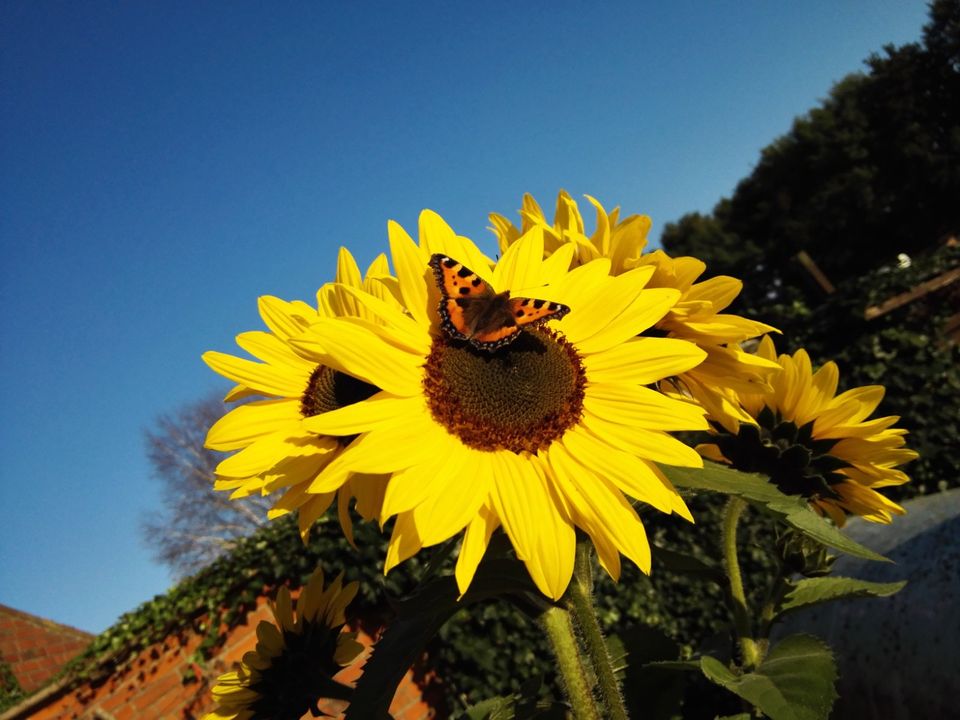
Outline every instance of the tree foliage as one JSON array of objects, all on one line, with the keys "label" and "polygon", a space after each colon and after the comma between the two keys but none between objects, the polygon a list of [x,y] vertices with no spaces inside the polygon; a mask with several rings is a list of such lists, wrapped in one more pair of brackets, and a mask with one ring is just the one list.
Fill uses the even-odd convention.
[{"label": "tree foliage", "polygon": [[219,397],[211,396],[184,406],[173,413],[159,416],[153,428],[145,431],[147,454],[155,477],[161,484],[162,508],[144,518],[141,525],[144,541],[151,549],[157,561],[169,567],[180,577],[195,572],[235,546],[238,539],[247,536],[266,522],[266,512],[271,504],[268,499],[257,496],[231,501],[227,492],[213,492],[214,471],[223,454],[204,448],[205,432],[226,411]]},{"label": "tree foliage", "polygon": [[[960,251],[943,242],[960,232],[960,1],[938,0],[932,4],[921,42],[887,48],[867,59],[867,72],[849,76],[835,86],[822,104],[794,122],[792,130],[763,150],[756,168],[708,215],[693,213],[666,227],[662,244],[674,255],[692,254],[708,263],[708,274],[730,274],[745,281],[737,310],[780,327],[784,334],[776,339],[780,352],[806,347],[815,363],[837,360],[844,388],[883,383],[888,391],[879,413],[902,416],[901,424],[911,432],[909,442],[922,456],[907,469],[915,482],[890,492],[900,497],[957,483],[954,470],[960,463],[960,424],[955,413],[960,400],[960,349],[943,335],[946,321],[960,307],[957,284],[870,320],[864,311],[960,266]],[[811,257],[837,291],[828,295],[797,257],[801,251]],[[902,252],[913,258],[911,264],[896,262]]]},{"label": "tree foliage", "polygon": [[761,309],[772,300],[786,303],[817,296],[808,273],[795,260],[798,251],[806,251],[836,286],[895,259],[898,253],[918,254],[936,247],[941,238],[960,229],[960,57],[960,4],[955,0],[937,0],[920,43],[887,48],[867,59],[867,72],[850,75],[835,86],[822,104],[796,120],[789,132],[764,149],[755,170],[738,185],[732,197],[721,201],[710,216],[691,214],[664,228],[663,246],[674,255],[694,255],[709,262],[711,273],[736,275],[746,281],[743,298],[749,307]]}]

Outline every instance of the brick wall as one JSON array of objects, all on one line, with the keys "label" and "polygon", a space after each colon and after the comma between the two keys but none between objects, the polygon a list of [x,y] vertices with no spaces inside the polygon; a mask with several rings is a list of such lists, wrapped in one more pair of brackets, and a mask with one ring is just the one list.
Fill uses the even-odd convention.
[{"label": "brick wall", "polygon": [[[273,620],[266,599],[259,598],[257,609],[247,614],[246,622],[231,629],[220,652],[202,668],[190,662],[190,657],[204,638],[198,633],[189,630],[145,649],[105,680],[96,684],[86,684],[65,693],[52,693],[40,703],[28,701],[4,715],[4,720],[27,718],[39,720],[104,720],[163,719],[192,720],[212,709],[210,690],[218,675],[233,668],[247,651],[253,650],[256,644],[255,628],[260,620]],[[445,717],[434,708],[440,707],[441,690],[433,675],[415,668],[408,671],[389,710],[396,720],[430,720]],[[352,683],[359,675],[366,652],[336,677],[343,682]],[[367,648],[372,642],[371,635],[361,631],[358,638]],[[325,709],[336,712],[336,706],[328,705]]]},{"label": "brick wall", "polygon": [[67,662],[85,649],[93,639],[92,635],[76,629],[0,605],[0,660],[8,664],[22,689],[30,693],[41,687],[63,667]]}]

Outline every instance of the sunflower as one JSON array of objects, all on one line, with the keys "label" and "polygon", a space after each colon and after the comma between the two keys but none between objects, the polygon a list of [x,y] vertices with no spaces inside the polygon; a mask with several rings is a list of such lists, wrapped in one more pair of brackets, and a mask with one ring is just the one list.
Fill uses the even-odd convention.
[{"label": "sunflower", "polygon": [[331,679],[339,670],[352,662],[363,649],[355,639],[355,634],[341,632],[345,619],[345,609],[357,593],[359,583],[353,582],[343,586],[341,575],[324,590],[324,574],[320,568],[314,571],[296,603],[296,617],[289,591],[282,586],[272,608],[276,624],[261,620],[257,628],[258,643],[255,650],[245,654],[238,670],[221,675],[212,691],[218,707],[203,720],[297,720],[310,711],[319,716],[317,701],[322,698],[343,698],[343,687]]},{"label": "sunflower", "polygon": [[[238,345],[262,363],[218,352],[206,352],[202,358],[212,369],[238,384],[224,399],[230,401],[252,397],[263,398],[234,408],[209,429],[206,447],[222,452],[239,451],[222,461],[216,469],[215,489],[232,491],[231,498],[284,491],[269,513],[272,518],[297,510],[299,526],[304,538],[313,522],[328,509],[338,493],[307,494],[308,485],[350,442],[352,438],[323,436],[303,429],[302,420],[375,395],[380,388],[301,356],[289,341],[321,317],[350,316],[375,321],[342,287],[361,288],[392,307],[400,307],[397,282],[389,274],[386,257],[382,255],[371,264],[364,280],[350,252],[341,247],[336,276],[337,284],[327,284],[318,291],[318,310],[301,301],[287,302],[269,295],[259,298],[259,312],[269,331],[244,332],[236,337]],[[348,539],[352,539],[352,523],[348,509],[351,499],[356,496],[358,513],[368,520],[378,515],[386,478],[357,475],[340,491],[338,506],[340,519]]]},{"label": "sunflower", "polygon": [[[667,397],[647,386],[696,366],[706,354],[692,343],[681,339],[637,337],[671,310],[681,294],[675,289],[646,287],[655,269],[642,267],[611,277],[609,260],[603,258],[569,271],[571,250],[561,249],[543,261],[543,232],[536,227],[517,240],[494,266],[469,239],[459,236],[436,214],[425,210],[420,219],[420,245],[395,223],[388,225],[391,249],[405,312],[355,287],[340,287],[379,320],[379,324],[347,317],[318,319],[303,335],[290,341],[304,357],[383,390],[363,401],[303,420],[302,427],[325,436],[358,436],[309,483],[308,492],[323,495],[337,490],[354,473],[389,473],[380,519],[395,518],[385,564],[386,571],[416,552],[464,532],[455,572],[460,592],[466,592],[493,532],[501,525],[538,588],[554,600],[562,595],[572,574],[576,527],[589,535],[608,574],[619,578],[621,553],[649,573],[651,552],[640,518],[627,496],[692,521],[685,503],[655,463],[700,467],[700,456],[667,432],[707,428],[702,408],[687,400]],[[532,308],[560,302],[571,310],[563,319],[528,325],[503,347],[480,348],[441,327],[438,282],[429,265],[436,253],[464,266],[459,275],[475,287],[532,297]]]},{"label": "sunflower", "polygon": [[785,492],[804,496],[821,515],[827,515],[839,526],[843,526],[847,512],[873,522],[890,523],[894,514],[904,514],[903,508],[877,492],[876,488],[906,483],[910,478],[897,467],[916,458],[918,453],[905,447],[906,430],[892,427],[900,418],[895,416],[868,419],[885,395],[883,386],[863,386],[836,395],[839,376],[837,365],[830,361],[814,373],[808,353],[801,349],[793,355],[781,354],[778,359],[772,340],[766,335],[759,344],[758,355],[778,364],[783,370],[772,378],[773,394],[738,394],[738,401],[750,418],[730,432],[717,425],[718,438],[716,443],[702,445],[697,448],[704,457],[730,464],[743,471],[764,473]]},{"label": "sunflower", "polygon": [[653,274],[647,286],[651,288],[672,288],[680,291],[680,299],[647,333],[688,340],[695,343],[707,353],[706,359],[694,368],[669,379],[662,387],[679,395],[691,396],[705,408],[710,418],[729,428],[749,419],[738,406],[735,397],[737,392],[771,392],[769,378],[779,369],[776,364],[741,349],[740,343],[777,329],[733,314],[722,313],[741,292],[742,282],[732,277],[719,276],[697,283],[707,266],[694,257],[673,258],[661,250],[644,253],[652,220],[646,215],[632,215],[620,221],[618,207],[608,214],[596,199],[586,196],[596,211],[596,229],[588,237],[577,204],[565,191],[559,193],[553,224],[549,223],[540,207],[529,194],[523,198],[521,231],[502,215],[491,214],[490,219],[502,252],[515,243],[522,233],[536,226],[543,230],[547,257],[564,246],[573,248],[571,263],[573,267],[598,258],[609,258],[611,274],[618,275],[639,267],[653,267]]}]

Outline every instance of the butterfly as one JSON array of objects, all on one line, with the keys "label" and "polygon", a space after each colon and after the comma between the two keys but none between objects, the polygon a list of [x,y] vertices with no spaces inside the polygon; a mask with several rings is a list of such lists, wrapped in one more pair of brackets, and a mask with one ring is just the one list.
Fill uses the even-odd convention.
[{"label": "butterfly", "polygon": [[571,310],[568,306],[544,300],[518,297],[511,298],[509,291],[497,293],[479,276],[461,263],[443,254],[433,254],[429,262],[441,293],[439,308],[442,329],[453,338],[467,341],[477,349],[492,352],[513,342],[519,335],[521,327],[535,325],[550,319],[560,319]]}]

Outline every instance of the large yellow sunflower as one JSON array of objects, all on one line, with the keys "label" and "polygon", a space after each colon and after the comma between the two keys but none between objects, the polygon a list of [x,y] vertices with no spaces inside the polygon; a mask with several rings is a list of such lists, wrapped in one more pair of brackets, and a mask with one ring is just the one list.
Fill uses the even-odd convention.
[{"label": "large yellow sunflower", "polygon": [[[296,510],[301,533],[305,536],[315,520],[328,509],[337,493],[307,494],[307,486],[352,440],[348,437],[321,436],[302,427],[303,419],[373,396],[380,388],[301,356],[289,341],[321,317],[350,316],[376,321],[343,287],[360,288],[392,307],[400,308],[397,280],[390,276],[386,256],[377,257],[363,279],[351,254],[342,247],[339,257],[335,284],[327,284],[317,292],[318,310],[301,301],[287,302],[267,295],[259,299],[260,314],[269,331],[244,332],[236,337],[239,346],[261,362],[212,351],[202,355],[205,362],[218,373],[239,384],[226,396],[227,401],[253,397],[266,398],[237,406],[214,424],[207,435],[206,446],[217,451],[239,451],[222,461],[216,469],[215,489],[232,491],[233,498],[284,491],[270,512],[271,518]],[[386,477],[356,476],[340,491],[338,507],[340,519],[348,538],[353,538],[349,509],[350,499],[357,497],[357,511],[368,520],[378,515]]]},{"label": "large yellow sunflower", "polygon": [[644,253],[652,220],[646,215],[632,215],[620,220],[618,207],[609,213],[592,197],[586,197],[596,210],[596,229],[588,236],[576,202],[566,192],[560,191],[553,223],[548,221],[540,207],[529,194],[523,197],[521,231],[502,215],[491,214],[490,219],[503,252],[532,227],[542,228],[545,239],[545,253],[548,257],[562,247],[574,248],[570,265],[574,267],[597,258],[609,258],[611,274],[617,275],[639,267],[653,267],[653,275],[648,283],[649,288],[673,288],[681,292],[680,300],[646,333],[690,340],[707,352],[705,362],[663,384],[663,389],[694,397],[707,411],[709,417],[729,427],[747,419],[734,399],[737,392],[770,392],[769,377],[778,370],[777,364],[740,349],[741,342],[776,330],[769,325],[723,312],[741,292],[742,282],[732,277],[718,276],[696,283],[707,267],[704,263],[692,257],[672,258],[661,250]]},{"label": "large yellow sunflower", "polygon": [[[315,362],[383,389],[366,400],[303,420],[302,427],[322,435],[359,436],[310,482],[308,492],[323,495],[335,491],[355,473],[389,473],[380,520],[396,517],[385,565],[387,570],[420,550],[465,531],[455,572],[460,590],[466,591],[494,530],[502,526],[537,586],[550,598],[559,598],[567,587],[574,563],[575,527],[591,536],[602,565],[615,579],[620,573],[620,552],[648,572],[651,553],[641,521],[625,495],[692,520],[683,500],[654,463],[701,466],[699,455],[667,432],[706,428],[703,410],[693,402],[668,397],[646,386],[696,367],[706,353],[684,339],[637,337],[671,310],[681,294],[675,289],[646,287],[655,269],[645,266],[611,277],[609,259],[600,259],[569,271],[571,250],[561,249],[543,261],[543,232],[536,227],[512,244],[495,266],[466,238],[458,237],[439,216],[426,210],[421,216],[419,245],[396,223],[389,224],[391,250],[405,312],[359,289],[340,287],[379,320],[379,324],[355,318],[320,318],[292,344]],[[518,332],[514,342],[494,350],[481,349],[441,328],[438,283],[429,264],[434,253],[446,256],[475,272],[477,277],[462,275],[475,288],[486,282],[493,290],[567,305],[571,310],[564,318]]]},{"label": "large yellow sunflower", "polygon": [[902,508],[879,493],[874,489],[909,482],[909,477],[897,467],[916,458],[918,453],[905,447],[906,430],[892,427],[900,419],[895,416],[868,419],[883,398],[883,386],[863,386],[836,395],[839,376],[837,365],[830,361],[814,373],[808,353],[801,349],[792,355],[782,354],[778,358],[772,341],[766,335],[759,344],[758,355],[779,364],[783,371],[772,378],[774,392],[770,394],[740,393],[736,397],[749,418],[729,432],[720,427],[717,443],[697,447],[705,457],[730,464],[740,470],[766,473],[784,492],[806,496],[817,511],[830,517],[839,527],[844,524],[846,511],[873,522],[890,523],[893,514],[904,514]]},{"label": "large yellow sunflower", "polygon": [[349,664],[364,649],[355,639],[355,634],[341,632],[345,619],[345,609],[357,593],[359,583],[353,582],[343,586],[340,576],[325,589],[323,571],[317,568],[297,599],[295,616],[290,594],[286,587],[280,588],[273,610],[277,625],[262,620],[257,627],[258,643],[255,650],[245,654],[238,670],[221,675],[212,691],[218,707],[203,720],[297,720],[316,708],[320,698],[341,697],[340,689],[331,678],[343,667]]}]

